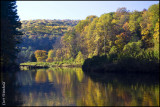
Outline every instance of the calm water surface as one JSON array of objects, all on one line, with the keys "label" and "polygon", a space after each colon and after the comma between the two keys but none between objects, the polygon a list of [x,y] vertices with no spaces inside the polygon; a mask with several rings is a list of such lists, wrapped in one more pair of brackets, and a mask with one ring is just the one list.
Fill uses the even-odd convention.
[{"label": "calm water surface", "polygon": [[[156,80],[150,83],[149,82],[145,83],[143,80],[135,81],[133,77],[133,76],[127,78],[127,80],[122,77],[116,76],[116,74],[106,74],[104,79],[102,76],[96,77],[93,75],[87,74],[83,72],[81,68],[50,68],[48,69],[25,70],[24,70],[17,72],[16,77],[17,78],[16,82],[19,86],[18,91],[21,95],[21,99],[23,103],[22,105],[27,106],[61,106],[66,105],[70,106],[74,105],[81,106],[115,106],[119,105],[124,106],[139,106],[144,105],[155,106],[159,105],[159,84]],[[151,79],[146,77],[145,76],[146,80],[147,80]]]}]

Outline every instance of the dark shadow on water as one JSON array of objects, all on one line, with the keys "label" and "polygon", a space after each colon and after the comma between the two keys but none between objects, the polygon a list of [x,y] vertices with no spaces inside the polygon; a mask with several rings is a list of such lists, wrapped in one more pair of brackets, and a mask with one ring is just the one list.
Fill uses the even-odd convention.
[{"label": "dark shadow on water", "polygon": [[3,99],[4,98],[1,104],[3,107],[3,105],[6,106],[21,106],[23,103],[21,93],[19,91],[20,86],[17,84],[16,83],[16,78],[17,80],[16,75],[16,71],[12,70],[6,70],[5,72],[1,72],[1,84],[3,88],[1,88],[2,91],[0,92],[4,93]]},{"label": "dark shadow on water", "polygon": [[148,85],[146,86],[155,85],[159,85],[159,73],[148,73],[144,74],[144,73],[139,74],[133,73],[104,73],[88,72],[84,72],[84,74],[90,77],[93,81],[97,82],[106,83],[106,84],[109,83],[116,84],[114,83],[118,82],[125,85],[136,85],[138,83],[140,85]]},{"label": "dark shadow on water", "polygon": [[128,57],[120,59],[117,63],[114,63],[113,59],[114,59],[113,57],[101,56],[93,56],[95,57],[86,59],[82,67],[83,70],[85,74],[91,78],[94,81],[106,83],[115,83],[115,81],[117,81],[123,84],[127,85],[141,84],[153,85],[154,84],[159,84],[159,64],[155,62],[146,60],[141,60],[133,58]]}]

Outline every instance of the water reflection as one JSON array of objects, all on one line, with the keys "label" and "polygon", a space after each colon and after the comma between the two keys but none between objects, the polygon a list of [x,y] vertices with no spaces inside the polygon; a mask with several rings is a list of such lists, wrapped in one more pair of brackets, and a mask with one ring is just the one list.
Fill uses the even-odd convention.
[{"label": "water reflection", "polygon": [[116,74],[105,74],[103,77],[98,75],[98,76],[94,74],[84,74],[81,68],[51,68],[47,69],[42,69],[26,71],[22,71],[18,73],[17,72],[18,83],[21,84],[21,89],[20,91],[23,97],[24,104],[22,105],[31,106],[62,106],[66,105],[89,106],[142,106],[140,105],[147,106],[145,105],[155,106],[159,105],[159,83],[157,80],[153,79],[150,83],[145,82],[145,79],[141,79],[137,81],[131,79],[135,79],[132,74],[129,80],[125,79],[123,79],[127,81],[123,81],[122,77],[116,76],[114,75]]},{"label": "water reflection", "polygon": [[47,72],[42,69],[43,70],[40,69],[39,71],[38,69],[35,77],[35,81],[38,83],[43,83],[47,81],[48,77],[47,76]]},{"label": "water reflection", "polygon": [[19,106],[23,104],[21,93],[19,91],[20,86],[17,84],[16,83],[17,79],[16,81],[16,72],[12,70],[8,71],[7,70],[2,72],[1,70],[1,85],[2,83],[1,87],[2,85],[1,90],[1,105],[4,106]]}]

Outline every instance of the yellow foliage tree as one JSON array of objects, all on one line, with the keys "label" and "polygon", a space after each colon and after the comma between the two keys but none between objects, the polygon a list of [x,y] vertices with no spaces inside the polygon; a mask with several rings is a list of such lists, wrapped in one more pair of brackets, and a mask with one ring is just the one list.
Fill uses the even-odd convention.
[{"label": "yellow foliage tree", "polygon": [[79,64],[83,64],[84,60],[83,53],[82,55],[81,51],[79,51],[77,56],[75,60],[76,63]]},{"label": "yellow foliage tree", "polygon": [[47,58],[47,52],[43,50],[36,50],[35,52],[35,56],[38,62],[45,62],[45,61]]}]

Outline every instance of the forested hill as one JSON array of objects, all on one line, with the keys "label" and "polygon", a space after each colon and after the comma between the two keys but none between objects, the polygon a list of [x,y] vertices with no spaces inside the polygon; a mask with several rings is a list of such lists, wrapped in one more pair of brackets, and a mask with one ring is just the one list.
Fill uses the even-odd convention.
[{"label": "forested hill", "polygon": [[[19,30],[23,32],[22,39],[22,43],[20,45],[21,51],[18,56],[18,62],[24,62],[29,60],[29,56],[36,50],[45,50],[47,51],[54,48],[54,47],[58,47],[53,44],[58,43],[56,40],[60,40],[61,36],[63,36],[63,34],[69,30],[79,22],[79,20],[43,20],[37,19],[39,20],[25,20],[21,21],[22,25],[21,29]],[[58,45],[60,44],[55,44]]]},{"label": "forested hill", "polygon": [[24,34],[28,36],[30,36],[30,38],[34,38],[38,36],[50,36],[54,37],[57,36],[61,36],[71,27],[77,25],[78,21],[76,20],[25,20],[21,21],[22,23],[22,27],[21,32],[22,30]]}]

